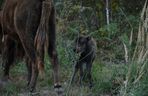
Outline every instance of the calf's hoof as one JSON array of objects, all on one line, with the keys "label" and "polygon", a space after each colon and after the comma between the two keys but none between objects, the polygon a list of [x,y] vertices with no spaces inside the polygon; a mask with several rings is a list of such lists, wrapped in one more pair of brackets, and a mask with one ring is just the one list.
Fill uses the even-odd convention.
[{"label": "calf's hoof", "polygon": [[92,89],[94,85],[93,84],[89,84],[89,88]]},{"label": "calf's hoof", "polygon": [[63,96],[63,93],[64,91],[61,85],[54,85],[54,89],[56,93],[60,96]]}]

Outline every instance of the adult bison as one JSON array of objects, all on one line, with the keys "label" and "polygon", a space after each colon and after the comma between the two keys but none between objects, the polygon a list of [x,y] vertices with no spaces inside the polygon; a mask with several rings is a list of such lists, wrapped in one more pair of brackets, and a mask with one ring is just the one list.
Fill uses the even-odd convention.
[{"label": "adult bison", "polygon": [[14,60],[15,48],[16,45],[20,45],[25,52],[26,58],[27,56],[28,80],[28,84],[30,91],[33,91],[35,87],[38,75],[38,73],[43,71],[43,63],[45,45],[45,41],[49,42],[48,43],[47,45],[48,53],[51,58],[51,62],[53,67],[54,85],[55,88],[60,88],[61,86],[59,80],[59,68],[58,59],[57,55],[55,42],[56,38],[55,25],[55,11],[52,0],[5,0],[4,5],[3,3],[2,14],[1,19],[4,45],[3,54],[4,75],[4,78],[9,76],[9,69]]}]

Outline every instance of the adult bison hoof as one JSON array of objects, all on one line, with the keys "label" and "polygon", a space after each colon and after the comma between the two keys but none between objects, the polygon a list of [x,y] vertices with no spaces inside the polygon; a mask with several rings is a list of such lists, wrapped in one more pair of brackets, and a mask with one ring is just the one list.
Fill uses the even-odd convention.
[{"label": "adult bison hoof", "polygon": [[32,92],[30,93],[34,92],[34,88],[30,87],[29,90],[29,92]]},{"label": "adult bison hoof", "polygon": [[59,95],[62,96],[63,92],[64,92],[62,86],[60,85],[55,85],[54,88],[55,92]]},{"label": "adult bison hoof", "polygon": [[35,90],[33,88],[29,87],[29,92],[33,93],[32,92]]},{"label": "adult bison hoof", "polygon": [[31,86],[28,86],[29,91],[28,89],[28,91],[32,93],[35,91],[35,87]]}]

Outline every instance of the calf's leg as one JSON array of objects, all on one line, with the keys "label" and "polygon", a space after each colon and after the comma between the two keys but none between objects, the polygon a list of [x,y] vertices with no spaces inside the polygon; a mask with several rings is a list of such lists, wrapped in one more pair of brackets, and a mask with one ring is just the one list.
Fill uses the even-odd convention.
[{"label": "calf's leg", "polygon": [[49,20],[49,30],[47,34],[48,36],[48,53],[51,59],[51,63],[53,67],[53,71],[54,81],[54,87],[57,88],[61,87],[59,79],[59,68],[58,55],[56,49],[56,38],[55,23],[55,11],[54,7],[52,7],[51,12],[51,14]]},{"label": "calf's leg", "polygon": [[89,81],[89,87],[91,88],[93,86],[92,83],[93,79],[92,81],[91,69],[92,67],[92,63],[87,63],[86,66],[87,70],[86,68],[87,71],[87,74],[86,74]]}]

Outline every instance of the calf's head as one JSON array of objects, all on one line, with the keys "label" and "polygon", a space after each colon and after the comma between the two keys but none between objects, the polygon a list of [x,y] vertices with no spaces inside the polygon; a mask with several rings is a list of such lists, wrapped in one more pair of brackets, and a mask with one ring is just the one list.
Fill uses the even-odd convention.
[{"label": "calf's head", "polygon": [[74,45],[74,52],[78,53],[82,53],[86,51],[87,47],[87,45],[89,41],[91,38],[92,37],[86,36],[79,36],[81,37],[77,37],[75,40]]}]

